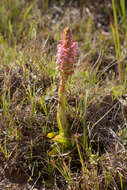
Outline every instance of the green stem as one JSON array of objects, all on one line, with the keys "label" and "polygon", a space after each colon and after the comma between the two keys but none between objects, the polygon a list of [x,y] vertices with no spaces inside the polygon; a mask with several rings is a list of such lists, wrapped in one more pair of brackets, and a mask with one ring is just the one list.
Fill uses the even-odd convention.
[{"label": "green stem", "polygon": [[[57,121],[59,129],[59,133],[54,132],[50,133],[48,133],[47,137],[51,139],[52,139],[52,141],[59,143],[59,144],[62,149],[63,146],[64,150],[69,148],[69,146],[70,148],[72,144],[71,141],[71,136],[69,123],[67,117],[68,119],[67,113],[68,115],[67,110],[67,103],[65,93],[65,86],[67,82],[68,77],[66,75],[62,75],[61,78],[60,82],[58,95],[59,97],[59,101],[57,109]],[[49,153],[52,154],[57,153],[57,148],[55,148]]]},{"label": "green stem", "polygon": [[65,147],[69,147],[71,145],[70,136],[71,138],[69,123],[67,117],[67,103],[65,93],[65,87],[67,82],[68,76],[64,75],[61,74],[61,77],[60,82],[58,95],[59,97],[59,101],[57,109],[57,121],[59,129],[59,135],[55,138],[59,139],[59,141],[63,143]]},{"label": "green stem", "polygon": [[61,92],[60,88],[59,91],[59,103],[57,109],[57,121],[59,129],[59,134],[64,137],[67,138],[71,137],[70,136],[70,131],[69,124],[67,118],[67,114],[66,101],[66,97],[64,92]]}]

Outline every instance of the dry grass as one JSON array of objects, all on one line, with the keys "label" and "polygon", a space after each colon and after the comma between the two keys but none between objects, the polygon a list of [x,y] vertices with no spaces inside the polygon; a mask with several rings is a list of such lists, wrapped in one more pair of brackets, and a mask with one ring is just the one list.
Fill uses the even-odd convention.
[{"label": "dry grass", "polygon": [[[30,0],[25,4],[17,4],[11,8],[20,11],[20,18],[16,17],[10,9],[7,16],[3,15],[5,22],[0,19],[0,27],[3,25],[0,35],[0,63],[1,61],[0,70],[0,188],[4,190],[10,189],[35,190],[49,189],[60,190],[69,189],[76,190],[80,189],[91,190],[125,190],[127,178],[127,141],[126,118],[127,114],[126,93],[126,76],[123,83],[119,85],[118,72],[118,62],[116,58],[114,45],[110,25],[109,11],[112,16],[112,7],[110,2],[105,5],[101,0],[94,3],[84,3],[82,0],[68,3],[62,3],[65,1],[54,1],[54,3],[47,1],[41,7],[41,1],[34,0],[32,4]],[[80,54],[76,72],[69,80],[67,88],[67,98],[70,108],[73,112],[72,116],[68,116],[72,134],[74,135],[76,146],[63,155],[62,153],[50,157],[48,153],[54,145],[46,137],[47,132],[58,131],[56,117],[56,113],[58,101],[58,91],[59,75],[56,66],[55,57],[57,44],[60,38],[61,32],[66,25],[70,25],[73,31],[75,38],[79,44]],[[9,3],[5,5],[3,3],[0,10],[8,10]],[[122,44],[125,33],[121,28],[120,35]],[[9,28],[6,16],[10,19],[10,23]],[[81,143],[81,137],[84,143]],[[124,61],[127,61],[125,56]]]}]

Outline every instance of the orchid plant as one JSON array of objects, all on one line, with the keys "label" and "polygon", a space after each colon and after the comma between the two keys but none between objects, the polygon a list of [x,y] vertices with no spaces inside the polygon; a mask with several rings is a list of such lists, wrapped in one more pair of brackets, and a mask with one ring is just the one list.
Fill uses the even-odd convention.
[{"label": "orchid plant", "polygon": [[62,35],[62,40],[60,40],[60,44],[58,44],[57,49],[58,49],[56,57],[56,60],[58,65],[57,69],[58,68],[60,75],[59,91],[58,93],[59,101],[57,109],[57,121],[59,129],[59,133],[52,132],[47,135],[50,139],[64,146],[65,149],[71,145],[71,136],[69,123],[67,117],[68,112],[67,110],[66,91],[66,87],[67,81],[69,76],[72,75],[76,66],[77,59],[78,53],[78,43],[74,40],[71,29],[68,27],[66,27],[63,32]]}]

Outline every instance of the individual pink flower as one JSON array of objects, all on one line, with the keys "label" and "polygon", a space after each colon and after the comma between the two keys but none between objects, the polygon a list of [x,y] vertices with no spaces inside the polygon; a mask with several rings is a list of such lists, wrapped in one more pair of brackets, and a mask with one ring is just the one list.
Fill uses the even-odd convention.
[{"label": "individual pink flower", "polygon": [[62,40],[60,40],[60,44],[58,44],[57,49],[58,49],[56,57],[56,60],[58,64],[58,69],[62,75],[66,75],[67,76],[73,73],[74,72],[74,68],[76,67],[77,58],[78,54],[78,44],[74,39],[72,35],[72,32],[70,28],[68,27],[66,27],[63,32],[62,36]]}]

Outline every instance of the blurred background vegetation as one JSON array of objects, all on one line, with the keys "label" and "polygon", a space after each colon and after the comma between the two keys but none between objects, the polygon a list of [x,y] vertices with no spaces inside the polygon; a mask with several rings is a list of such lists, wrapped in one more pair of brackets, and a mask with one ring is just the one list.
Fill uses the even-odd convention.
[{"label": "blurred background vegetation", "polygon": [[[54,3],[59,6],[59,5],[63,4],[64,5],[69,4],[65,1],[67,0],[54,0],[56,1],[50,0],[31,0],[33,1],[28,0],[24,1],[26,0],[2,0],[4,1],[0,1],[0,30],[1,38],[8,39],[10,43],[11,42],[15,40],[18,42],[23,36],[27,37],[28,36],[30,37],[35,34],[33,34],[35,29],[37,30],[42,29],[43,21],[42,17],[46,11],[50,11],[47,9],[53,7]],[[81,1],[75,1],[76,4],[80,5]]]}]

